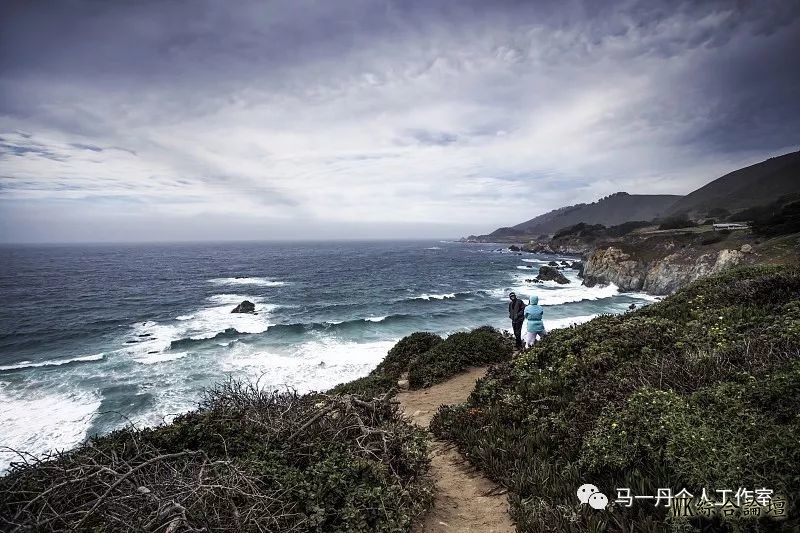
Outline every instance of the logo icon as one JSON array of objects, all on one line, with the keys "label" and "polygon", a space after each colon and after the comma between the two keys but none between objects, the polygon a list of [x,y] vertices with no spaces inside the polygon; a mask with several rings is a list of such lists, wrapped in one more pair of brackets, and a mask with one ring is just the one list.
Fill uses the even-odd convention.
[{"label": "logo icon", "polygon": [[595,485],[589,484],[584,484],[579,487],[577,491],[577,496],[581,504],[587,504],[594,509],[599,510],[604,510],[608,504],[608,498],[602,493],[599,490]]}]

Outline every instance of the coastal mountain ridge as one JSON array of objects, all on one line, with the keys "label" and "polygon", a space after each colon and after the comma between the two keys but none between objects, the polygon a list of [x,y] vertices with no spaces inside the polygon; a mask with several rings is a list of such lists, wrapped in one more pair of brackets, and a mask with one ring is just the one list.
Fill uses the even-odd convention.
[{"label": "coastal mountain ridge", "polygon": [[618,192],[590,204],[582,203],[557,209],[538,216],[509,228],[501,228],[489,235],[515,235],[526,234],[530,235],[554,233],[560,229],[582,222],[592,224],[615,225],[632,220],[651,220],[665,214],[677,200],[682,197],[675,195],[632,195],[625,192]]},{"label": "coastal mountain ridge", "polygon": [[612,226],[631,221],[651,221],[661,218],[687,215],[695,217],[707,216],[712,210],[734,212],[753,207],[766,205],[788,196],[800,193],[800,151],[768,159],[727,174],[708,183],[685,196],[677,195],[643,195],[618,192],[592,203],[584,203],[558,208],[513,226],[500,228],[486,235],[470,236],[466,240],[491,241],[523,236],[533,238],[555,233],[560,230],[580,223]]},{"label": "coastal mountain ridge", "polygon": [[670,214],[700,214],[706,212],[710,207],[727,210],[731,212],[744,209],[768,204],[784,196],[800,192],[800,150],[770,159],[729,173],[703,186],[678,200],[670,209]]}]

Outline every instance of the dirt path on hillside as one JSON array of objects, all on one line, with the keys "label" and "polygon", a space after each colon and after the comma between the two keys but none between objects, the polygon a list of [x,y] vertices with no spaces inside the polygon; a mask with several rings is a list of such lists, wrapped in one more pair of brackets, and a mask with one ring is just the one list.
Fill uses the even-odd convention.
[{"label": "dirt path on hillside", "polygon": [[[509,516],[506,494],[495,494],[501,492],[499,487],[476,471],[451,444],[433,439],[431,472],[436,482],[437,490],[433,507],[426,516],[423,522],[414,528],[415,533],[469,532],[474,533],[513,533],[515,529]],[[399,393],[397,397],[405,414],[417,424],[426,428],[440,405],[464,402],[474,388],[474,382],[485,374],[486,368],[474,368],[443,383],[426,389]]]}]

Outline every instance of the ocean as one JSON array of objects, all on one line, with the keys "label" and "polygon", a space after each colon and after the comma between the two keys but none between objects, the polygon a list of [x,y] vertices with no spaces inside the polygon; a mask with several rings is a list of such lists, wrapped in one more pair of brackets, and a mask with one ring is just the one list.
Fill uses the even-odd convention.
[{"label": "ocean", "polygon": [[[583,288],[574,270],[564,270],[571,284],[526,284],[542,264],[562,257],[511,253],[500,245],[436,242],[364,242],[2,246],[0,257],[0,472],[18,457],[8,449],[36,455],[77,445],[89,435],[105,433],[128,424],[156,425],[195,407],[205,388],[228,377],[257,380],[262,387],[301,391],[322,390],[369,373],[399,338],[416,331],[430,331],[443,335],[487,324],[508,330],[507,293],[512,289],[525,298],[535,291],[545,309],[545,326],[550,329],[586,321],[599,314],[624,312],[631,303],[646,304],[654,299],[644,294],[620,294],[614,286]],[[255,303],[257,315],[231,314],[231,310],[244,299]]]}]

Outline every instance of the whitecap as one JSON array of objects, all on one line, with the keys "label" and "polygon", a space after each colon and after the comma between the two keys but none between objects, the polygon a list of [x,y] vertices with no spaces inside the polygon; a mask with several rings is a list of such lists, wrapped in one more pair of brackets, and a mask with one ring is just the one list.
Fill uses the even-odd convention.
[{"label": "whitecap", "polygon": [[90,355],[66,359],[60,359],[48,360],[39,362],[23,361],[9,365],[0,366],[0,371],[15,370],[27,368],[31,368],[49,366],[58,366],[75,362],[86,362],[103,360],[105,355],[104,353],[99,353],[101,354]]},{"label": "whitecap", "polygon": [[374,322],[381,322],[385,320],[389,316],[382,316],[378,317],[368,317],[364,319],[365,321]]},{"label": "whitecap", "polygon": [[229,277],[227,278],[216,278],[208,280],[209,282],[222,285],[248,285],[268,287],[274,287],[286,285],[286,282],[274,280],[268,278],[258,277]]},{"label": "whitecap", "polygon": [[194,317],[194,315],[189,314],[187,315],[181,315],[176,317],[176,320],[180,320],[180,321],[193,319]]},{"label": "whitecap", "polygon": [[427,250],[441,250],[441,248],[437,246],[433,246],[433,247],[424,248]]},{"label": "whitecap", "polygon": [[255,303],[263,302],[265,298],[258,296],[237,294],[227,293],[222,294],[216,294],[208,297],[207,299],[212,302],[220,304],[225,304],[234,306],[240,304],[244,299]]},{"label": "whitecap", "polygon": [[290,387],[302,393],[314,390],[320,391],[329,389],[339,383],[346,382],[368,374],[384,357],[399,339],[363,343],[344,341],[330,337],[324,337],[319,339],[302,343],[287,351],[274,350],[250,352],[247,346],[238,345],[233,347],[222,362],[223,370],[254,380],[259,380],[260,386],[272,389],[279,389]]},{"label": "whitecap", "polygon": [[[191,339],[197,340],[211,339],[220,333],[232,328],[241,333],[250,334],[264,333],[274,322],[271,314],[278,306],[273,304],[261,303],[263,299],[240,295],[221,294],[212,296],[208,299],[215,304],[226,304],[208,306],[182,316],[183,320],[164,322],[149,321],[132,325],[131,333],[120,340],[123,345],[122,351],[133,357],[151,361],[151,352],[166,353],[174,340]],[[254,302],[257,314],[243,313],[232,313],[234,302],[238,303],[246,299]]]},{"label": "whitecap", "polygon": [[[102,399],[93,391],[62,393],[48,389],[32,390],[28,389],[11,391],[8,387],[0,388],[0,426],[2,430],[0,445],[29,453],[35,456],[40,456],[46,452],[71,448],[83,441],[92,421],[92,416],[100,406]],[[11,462],[20,461],[20,457],[15,453],[5,449],[0,449],[0,472],[7,470]]]},{"label": "whitecap", "polygon": [[424,293],[420,295],[414,297],[411,299],[430,300],[435,299],[440,300],[456,298],[456,293],[438,294],[432,294]]}]

